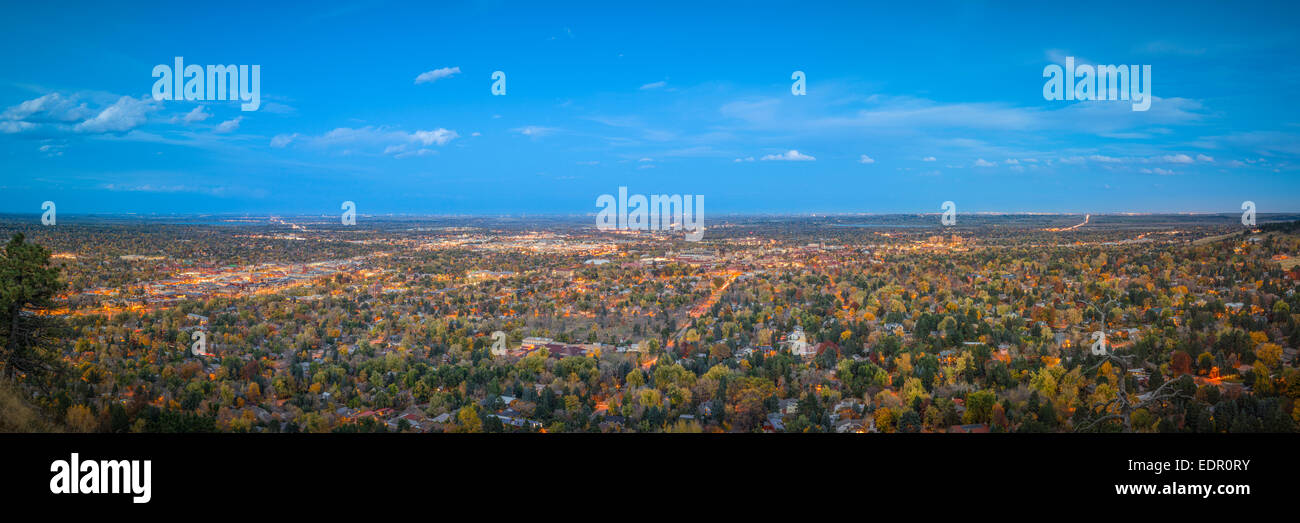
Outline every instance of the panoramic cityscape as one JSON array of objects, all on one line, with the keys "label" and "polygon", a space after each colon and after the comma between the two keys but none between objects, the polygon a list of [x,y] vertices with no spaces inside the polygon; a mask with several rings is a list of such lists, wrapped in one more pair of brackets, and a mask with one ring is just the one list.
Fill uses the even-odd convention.
[{"label": "panoramic cityscape", "polygon": [[1238,517],[1255,507],[1289,506],[1300,421],[1300,68],[1300,3],[1277,0],[1087,3],[945,0],[922,2],[526,2],[502,0],[166,3],[66,1],[7,4],[0,22],[0,234],[0,442],[10,449],[0,470],[0,504],[87,515],[339,516],[343,505],[394,517],[479,509],[487,517],[573,505],[576,515],[616,520],[687,497],[726,518],[774,519],[775,507],[938,510],[1045,518],[1083,507],[1112,514]]},{"label": "panoramic cityscape", "polygon": [[716,218],[701,242],[672,231],[601,230],[587,219],[357,217],[355,226],[313,217],[65,218],[54,227],[13,219],[0,221],[4,234],[44,248],[65,287],[19,312],[52,339],[7,362],[6,373],[35,393],[32,410],[11,429],[123,432],[223,431],[244,432],[1061,432],[1290,432],[1300,420],[1296,281],[1300,274],[1300,215],[1264,215],[1254,227],[1231,215],[976,215],[944,227],[940,213],[910,215],[762,216]]}]

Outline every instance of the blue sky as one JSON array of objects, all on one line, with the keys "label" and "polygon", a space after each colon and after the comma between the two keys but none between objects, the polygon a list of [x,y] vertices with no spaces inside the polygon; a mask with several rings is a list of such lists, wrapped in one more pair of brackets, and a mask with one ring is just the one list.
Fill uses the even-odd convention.
[{"label": "blue sky", "polygon": [[[707,212],[936,212],[943,200],[954,200],[961,212],[1239,212],[1242,200],[1256,201],[1260,212],[1300,211],[1300,83],[1294,3],[1130,3],[986,3],[965,1],[912,7],[881,3],[654,2],[639,7],[525,2],[323,3],[317,8],[223,1],[205,9],[174,2],[132,6],[15,4],[0,22],[0,212],[40,212],[41,201],[56,201],[60,213],[339,213],[340,201],[355,201],[360,213],[460,214],[591,213],[597,196],[627,186],[633,194],[704,194]],[[1044,100],[1042,69],[1070,55],[1081,63],[1151,65],[1154,97],[1150,111],[1133,112],[1128,102]],[[262,106],[246,113],[233,101],[153,101],[151,69],[177,56],[192,64],[260,64]],[[807,74],[807,96],[791,95],[792,71]],[[491,96],[491,73],[505,71],[507,95]],[[419,74],[454,67],[459,73],[417,84]]]}]

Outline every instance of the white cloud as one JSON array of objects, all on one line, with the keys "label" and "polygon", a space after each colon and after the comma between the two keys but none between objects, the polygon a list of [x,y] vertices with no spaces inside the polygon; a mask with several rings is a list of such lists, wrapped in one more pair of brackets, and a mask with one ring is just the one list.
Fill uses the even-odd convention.
[{"label": "white cloud", "polygon": [[920,161],[927,162],[934,162],[938,160],[933,156],[929,156],[924,158]]},{"label": "white cloud", "polygon": [[419,130],[411,134],[411,138],[422,143],[426,146],[436,144],[441,146],[460,136],[455,131],[439,128],[432,131],[425,131]]},{"label": "white cloud", "polygon": [[231,132],[238,129],[238,128],[243,118],[244,117],[240,116],[233,119],[222,122],[215,127],[214,132],[223,133]]},{"label": "white cloud", "polygon": [[987,161],[982,158],[978,158],[973,164],[977,167],[991,167],[996,164]]},{"label": "white cloud", "polygon": [[11,134],[22,132],[36,126],[34,124],[22,121],[0,121],[0,133]]},{"label": "white cloud", "polygon": [[283,148],[289,145],[294,140],[299,137],[299,133],[293,133],[291,134],[281,134],[273,137],[270,142],[270,146],[274,148]]},{"label": "white cloud", "polygon": [[815,157],[800,153],[796,150],[792,149],[784,153],[776,154],[770,154],[762,157],[761,160],[766,161],[815,161]]},{"label": "white cloud", "polygon": [[83,119],[95,114],[83,103],[78,103],[75,96],[64,96],[58,93],[50,93],[34,99],[26,101],[11,107],[0,113],[0,119],[11,120],[21,120],[30,123],[53,122],[69,122]]},{"label": "white cloud", "polygon": [[453,130],[439,128],[432,130],[417,130],[412,133],[387,127],[368,126],[354,128],[350,127],[339,127],[309,141],[320,146],[341,146],[341,144],[372,144],[372,146],[391,146],[395,144],[419,143],[428,146],[435,144],[443,146],[454,139],[459,138],[460,134]]},{"label": "white cloud", "polygon": [[1202,162],[1212,163],[1215,161],[1213,157],[1203,154],[1199,154],[1196,156],[1196,160]]},{"label": "white cloud", "polygon": [[461,72],[460,68],[458,67],[445,67],[429,71],[422,73],[416,77],[414,82],[415,84],[430,83],[440,79],[450,77]]},{"label": "white cloud", "polygon": [[743,158],[737,158],[732,162],[736,163],[747,162],[752,162],[756,160],[752,157],[747,157]]},{"label": "white cloud", "polygon": [[1173,171],[1161,168],[1144,168],[1139,171],[1147,174],[1170,175],[1177,174]]},{"label": "white cloud", "polygon": [[1185,154],[1178,154],[1176,155],[1165,155],[1159,158],[1163,161],[1171,163],[1188,164],[1195,162],[1191,157]]},{"label": "white cloud", "polygon": [[203,121],[212,116],[212,114],[206,112],[206,106],[202,105],[197,106],[191,111],[181,118],[186,123],[191,123]]},{"label": "white cloud", "polygon": [[[418,150],[408,150],[407,145],[442,146],[459,137],[456,131],[440,128],[432,130],[418,130],[411,133],[387,127],[366,126],[359,128],[339,127],[320,136],[302,138],[303,142],[320,147],[345,147],[344,154],[355,152],[350,146],[359,145],[374,147],[373,151],[383,150],[384,154],[405,153],[405,155],[422,155],[435,154],[435,150],[429,149],[422,152]],[[286,138],[285,144],[292,140],[298,140],[299,136],[295,134]]]},{"label": "white cloud", "polygon": [[875,159],[874,159],[867,155],[863,154],[864,155],[860,155],[859,163],[866,164],[870,164],[875,163]]},{"label": "white cloud", "polygon": [[148,113],[157,109],[159,105],[150,98],[138,99],[124,95],[113,104],[104,109],[95,116],[76,125],[73,130],[80,132],[98,133],[115,132],[125,132],[146,122]]},{"label": "white cloud", "polygon": [[655,161],[651,158],[647,157],[643,157],[638,160],[638,162],[652,162]]},{"label": "white cloud", "polygon": [[639,90],[650,90],[662,88],[666,86],[666,81],[657,81],[640,86]]}]

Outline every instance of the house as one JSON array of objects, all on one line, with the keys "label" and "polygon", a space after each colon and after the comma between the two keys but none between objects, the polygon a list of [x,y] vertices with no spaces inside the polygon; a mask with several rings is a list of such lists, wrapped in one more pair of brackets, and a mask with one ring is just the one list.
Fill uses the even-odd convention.
[{"label": "house", "polygon": [[626,420],[623,416],[608,416],[601,421],[599,425],[602,431],[612,432],[622,430],[623,426]]},{"label": "house", "polygon": [[555,342],[551,338],[535,337],[526,337],[521,342],[521,348],[529,350],[535,350],[535,349]]},{"label": "house", "polygon": [[[514,416],[502,415],[491,415],[501,421],[502,424],[518,427],[525,427],[533,429],[539,429],[543,426],[541,423],[536,421]],[[513,412],[508,410],[505,412]]]},{"label": "house", "polygon": [[988,426],[983,423],[978,423],[974,424],[956,425],[949,426],[948,433],[989,433],[990,431]]},{"label": "house", "polygon": [[842,418],[858,418],[864,409],[862,401],[856,398],[851,398],[840,401],[832,408],[832,412]]},{"label": "house", "polygon": [[794,330],[786,338],[781,344],[788,346],[792,354],[799,356],[806,356],[814,354],[815,348],[808,342],[801,326],[796,326]]},{"label": "house", "polygon": [[783,432],[785,428],[783,423],[782,414],[774,412],[767,415],[767,421],[764,423],[763,428],[764,432]]},{"label": "house", "polygon": [[407,413],[390,419],[386,422],[386,426],[391,430],[400,430],[401,423],[404,419],[412,430],[421,431],[422,429],[422,425],[425,421],[422,415],[415,413]]}]

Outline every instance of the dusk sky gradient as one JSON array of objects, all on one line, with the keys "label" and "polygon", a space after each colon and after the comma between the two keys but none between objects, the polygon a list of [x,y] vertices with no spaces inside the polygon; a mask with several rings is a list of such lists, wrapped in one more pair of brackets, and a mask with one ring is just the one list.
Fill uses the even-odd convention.
[{"label": "dusk sky gradient", "polygon": [[[31,2],[10,4],[0,22],[0,212],[39,213],[43,200],[56,201],[60,213],[222,213],[339,214],[340,201],[355,200],[359,213],[471,214],[594,213],[597,195],[618,192],[704,195],[707,213],[937,212],[942,201],[954,200],[962,212],[1239,212],[1242,200],[1254,200],[1260,212],[1300,211],[1300,117],[1296,3],[962,2],[899,5],[894,2],[656,2],[633,8],[610,3],[473,2],[353,3],[283,6],[273,2],[160,3],[147,7]],[[1042,70],[1068,56],[1082,63],[1152,65],[1154,101],[1148,112],[1133,112],[1128,102],[1045,101]],[[178,56],[188,63],[261,65],[261,109],[242,113],[235,101],[153,101],[151,69]],[[797,69],[807,74],[807,96],[792,96],[790,76]],[[507,74],[507,95],[491,96],[492,71]],[[442,68],[460,68],[456,74],[417,84],[416,76]]]}]

